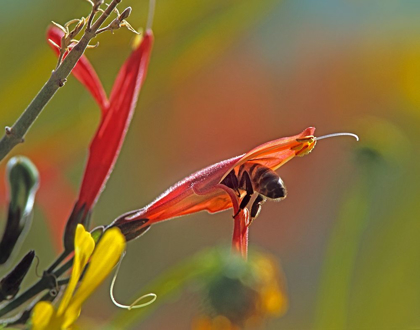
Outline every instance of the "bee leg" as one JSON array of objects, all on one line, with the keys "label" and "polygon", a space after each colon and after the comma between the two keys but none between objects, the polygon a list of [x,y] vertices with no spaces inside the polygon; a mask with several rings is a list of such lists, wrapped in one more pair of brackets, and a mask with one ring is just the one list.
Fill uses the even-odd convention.
[{"label": "bee leg", "polygon": [[238,211],[233,217],[235,218],[239,213],[242,210],[247,206],[250,200],[252,195],[254,192],[250,178],[248,172],[244,172],[242,176],[240,181],[239,186],[242,187],[245,185],[246,194],[242,200]]},{"label": "bee leg", "polygon": [[221,183],[230,188],[234,190],[238,196],[239,197],[240,197],[239,184],[238,179],[234,172],[234,170],[233,170],[229,172],[229,173],[223,180]]},{"label": "bee leg", "polygon": [[260,213],[262,204],[265,203],[266,199],[260,194],[259,194],[252,204],[250,215],[250,221],[248,226],[252,224],[253,221],[259,214]]}]

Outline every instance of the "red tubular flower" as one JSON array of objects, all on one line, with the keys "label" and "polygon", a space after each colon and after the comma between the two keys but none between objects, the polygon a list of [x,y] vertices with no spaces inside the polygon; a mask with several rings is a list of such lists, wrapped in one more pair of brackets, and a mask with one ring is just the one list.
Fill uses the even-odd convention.
[{"label": "red tubular flower", "polygon": [[[248,204],[247,196],[257,192],[261,195],[265,193],[268,199],[281,199],[285,197],[285,192],[282,181],[273,171],[281,166],[296,156],[303,156],[307,154],[314,148],[316,141],[314,134],[315,128],[309,127],[300,134],[275,140],[261,145],[244,154],[215,164],[195,173],[174,185],[154,201],[144,208],[126,213],[113,222],[109,227],[118,226],[128,240],[135,239],[143,233],[153,224],[176,217],[205,210],[211,213],[220,212],[233,207],[234,219],[233,249],[239,252],[246,258],[248,239],[248,228],[253,216],[255,218],[263,201],[254,203],[250,209],[245,208]],[[262,178],[268,173],[277,179],[276,183],[281,190],[282,195],[270,197],[270,192],[263,190],[267,187],[257,187],[260,182],[252,182],[252,187],[248,185],[249,189],[245,188],[245,180],[241,179],[246,170],[254,179],[258,177]]]},{"label": "red tubular flower", "polygon": [[85,204],[88,210],[94,205],[110,174],[117,158],[129,126],[137,101],[140,89],[145,79],[147,71],[153,40],[152,31],[147,31],[140,45],[135,49],[121,69],[115,81],[111,94],[108,108],[105,110],[98,129],[91,143],[89,151],[89,157],[80,191],[78,204]]},{"label": "red tubular flower", "polygon": [[[149,61],[153,42],[153,32],[149,29],[143,36],[142,42],[138,44],[120,70],[115,81],[108,101],[102,85],[93,68],[85,56],[82,56],[73,71],[74,76],[90,91],[102,110],[102,117],[98,128],[89,148],[89,155],[77,201],[66,227],[64,243],[66,249],[72,249],[74,232],[78,223],[85,224],[91,210],[95,204],[114,166],[123,142],[137,102],[139,92],[146,76]],[[59,29],[52,27],[48,30],[48,38],[58,45],[60,45],[62,33]]]},{"label": "red tubular flower", "polygon": [[[108,107],[109,103],[105,92],[101,83],[94,69],[85,55],[82,55],[78,62],[72,71],[72,74],[87,88],[101,108],[102,112],[105,112]],[[57,45],[61,45],[61,39],[64,34],[60,29],[52,25],[47,31],[47,39],[52,41]],[[60,52],[57,47],[50,43],[50,45],[58,56]]]},{"label": "red tubular flower", "polygon": [[234,228],[232,242],[232,250],[239,252],[246,260],[248,251],[248,235],[249,231],[250,217],[248,209],[245,209],[239,213],[238,216],[234,217]]}]

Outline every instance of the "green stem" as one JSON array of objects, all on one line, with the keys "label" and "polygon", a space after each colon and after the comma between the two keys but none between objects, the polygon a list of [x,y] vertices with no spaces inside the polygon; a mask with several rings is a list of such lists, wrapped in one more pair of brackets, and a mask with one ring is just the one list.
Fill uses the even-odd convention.
[{"label": "green stem", "polygon": [[37,300],[33,300],[26,309],[10,318],[0,320],[0,324],[4,327],[7,328],[16,325],[25,325],[31,316],[34,306],[40,301],[51,301],[55,298],[51,296],[49,292]]},{"label": "green stem", "polygon": [[64,251],[62,253],[53,263],[47,270],[47,273],[52,273],[57,266],[70,254],[70,252]]},{"label": "green stem", "polygon": [[57,69],[53,71],[49,79],[17,120],[12,127],[6,127],[6,132],[0,141],[0,161],[17,145],[23,142],[26,134],[43,109],[59,89],[64,86],[67,78],[84,52],[91,39],[96,36],[96,32],[118,4],[122,0],[113,0],[111,3],[90,29],[86,29],[82,38],[70,52]]},{"label": "green stem", "polygon": [[51,289],[55,287],[55,282],[51,279],[58,278],[65,272],[70,269],[73,263],[73,258],[72,258],[67,262],[55,272],[49,275],[45,275],[36,283],[15,299],[3,307],[0,311],[0,317],[2,317],[15,309],[41,292],[47,289]]},{"label": "green stem", "polygon": [[18,297],[3,307],[0,311],[0,317],[2,317],[13,310],[21,305],[28,300],[32,298],[39,293],[47,288],[47,282],[50,283],[49,279],[45,277],[43,277],[35,284]]}]

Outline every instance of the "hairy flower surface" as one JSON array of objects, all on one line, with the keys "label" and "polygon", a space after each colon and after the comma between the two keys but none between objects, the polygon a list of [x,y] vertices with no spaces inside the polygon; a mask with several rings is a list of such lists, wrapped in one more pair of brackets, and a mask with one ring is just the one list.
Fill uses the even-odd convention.
[{"label": "hairy flower surface", "polygon": [[[125,248],[125,239],[119,230],[115,228],[106,231],[95,249],[95,243],[90,233],[85,230],[83,226],[79,224],[76,229],[74,248],[74,262],[70,281],[65,291],[57,310],[50,302],[42,301],[36,304],[33,311],[32,324],[34,330],[56,330],[69,329],[79,317],[83,303],[103,281],[109,274],[120,258]],[[89,262],[89,265],[77,290],[76,287],[84,270]]]},{"label": "hairy flower surface", "polygon": [[307,154],[314,148],[316,141],[314,134],[315,128],[309,127],[299,134],[274,140],[261,145],[244,154],[215,164],[193,174],[171,187],[159,197],[144,208],[126,213],[114,221],[111,225],[120,228],[127,240],[134,239],[146,231],[151,225],[165,220],[206,210],[210,213],[218,212],[233,208],[235,221],[234,222],[233,248],[238,251],[245,257],[247,253],[248,229],[250,222],[250,212],[245,208],[240,207],[241,202],[245,197],[246,192],[233,189],[223,181],[232,172],[237,173],[248,164],[257,164],[274,171],[296,156],[303,156]]}]

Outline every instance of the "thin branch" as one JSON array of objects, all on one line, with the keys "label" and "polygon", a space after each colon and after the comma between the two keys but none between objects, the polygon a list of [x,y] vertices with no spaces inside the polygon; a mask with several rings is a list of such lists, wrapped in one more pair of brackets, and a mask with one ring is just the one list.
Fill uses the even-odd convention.
[{"label": "thin branch", "polygon": [[0,309],[0,318],[12,311],[37,295],[41,292],[47,289],[53,289],[56,287],[57,283],[56,279],[58,278],[69,269],[70,269],[73,263],[73,258],[68,261],[56,271],[53,273],[45,275],[36,283],[28,289],[15,299],[11,301]]},{"label": "thin branch", "polygon": [[52,273],[55,269],[70,253],[69,251],[63,251],[62,253],[54,262],[47,270],[48,273]]},{"label": "thin branch", "polygon": [[80,41],[72,49],[57,69],[53,71],[49,79],[17,120],[12,127],[6,127],[4,135],[0,141],[0,161],[17,145],[24,142],[24,138],[29,129],[47,104],[55,94],[65,83],[68,76],[75,66],[89,44],[90,40],[96,36],[96,32],[104,22],[121,0],[113,0],[110,4],[93,25],[90,29],[86,29],[84,34]]}]

